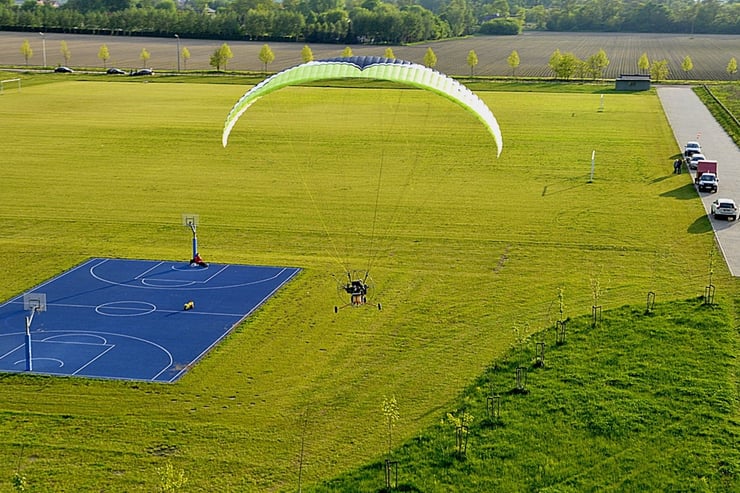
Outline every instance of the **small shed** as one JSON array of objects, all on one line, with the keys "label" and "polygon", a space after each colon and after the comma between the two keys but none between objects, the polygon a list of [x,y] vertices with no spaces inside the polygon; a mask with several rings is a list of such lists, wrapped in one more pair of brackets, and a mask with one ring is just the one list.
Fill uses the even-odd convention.
[{"label": "small shed", "polygon": [[649,90],[651,86],[650,75],[634,74],[621,74],[616,80],[615,90],[632,91],[640,91]]}]

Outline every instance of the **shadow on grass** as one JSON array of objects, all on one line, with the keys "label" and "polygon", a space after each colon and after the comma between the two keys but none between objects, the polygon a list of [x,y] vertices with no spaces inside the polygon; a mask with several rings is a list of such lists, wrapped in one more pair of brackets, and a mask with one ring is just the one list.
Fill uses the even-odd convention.
[{"label": "shadow on grass", "polygon": [[379,493],[404,492],[419,492],[423,491],[412,485],[404,484],[400,484],[395,488],[383,488],[378,490]]},{"label": "shadow on grass", "polygon": [[547,196],[565,192],[589,185],[589,176],[584,176],[586,177],[575,179],[570,179],[550,184],[544,186],[541,196]]},{"label": "shadow on grass", "polygon": [[707,215],[703,215],[699,217],[688,227],[687,232],[693,234],[702,234],[713,231],[713,229]]},{"label": "shadow on grass", "polygon": [[660,195],[662,197],[673,198],[681,200],[691,200],[697,198],[696,190],[693,183],[687,183],[673,190],[665,192]]}]

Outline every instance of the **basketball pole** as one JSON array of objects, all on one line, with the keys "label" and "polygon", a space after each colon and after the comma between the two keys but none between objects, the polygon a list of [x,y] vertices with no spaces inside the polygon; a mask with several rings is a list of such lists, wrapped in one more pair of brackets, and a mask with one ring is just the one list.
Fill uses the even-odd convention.
[{"label": "basketball pole", "polygon": [[31,337],[30,330],[31,324],[33,320],[34,314],[36,313],[37,307],[33,307],[31,310],[30,315],[26,317],[25,345],[26,353],[26,371],[33,371],[32,356]]},{"label": "basketball pole", "polygon": [[197,241],[196,226],[194,222],[195,221],[190,221],[188,224],[192,231],[193,236],[192,241],[192,250],[193,248],[192,257],[190,258],[195,258],[198,252]]}]

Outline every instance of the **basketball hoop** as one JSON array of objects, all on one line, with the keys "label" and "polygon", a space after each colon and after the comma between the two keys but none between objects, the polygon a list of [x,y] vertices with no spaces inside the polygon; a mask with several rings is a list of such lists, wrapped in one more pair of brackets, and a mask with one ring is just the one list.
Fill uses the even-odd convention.
[{"label": "basketball hoop", "polygon": [[195,259],[198,257],[197,234],[197,226],[199,222],[199,216],[196,214],[192,214],[182,213],[182,225],[190,228],[192,232],[192,254],[191,259]]}]

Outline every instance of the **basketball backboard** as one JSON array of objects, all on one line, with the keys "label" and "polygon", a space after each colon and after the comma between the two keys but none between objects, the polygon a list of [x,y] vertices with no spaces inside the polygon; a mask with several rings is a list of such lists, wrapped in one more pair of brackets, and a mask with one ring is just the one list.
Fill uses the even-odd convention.
[{"label": "basketball backboard", "polygon": [[46,311],[46,293],[26,293],[23,298],[24,306],[24,310],[41,312]]}]

